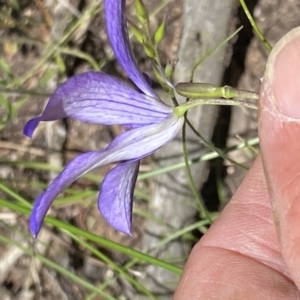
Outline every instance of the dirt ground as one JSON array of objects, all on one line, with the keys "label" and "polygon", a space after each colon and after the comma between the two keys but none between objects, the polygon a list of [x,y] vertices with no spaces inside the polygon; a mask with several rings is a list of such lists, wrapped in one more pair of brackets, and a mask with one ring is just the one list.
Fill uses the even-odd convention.
[{"label": "dirt ground", "polygon": [[[62,5],[62,1],[23,0],[9,1],[0,1],[0,183],[31,202],[47,185],[65,163],[80,153],[104,148],[121,131],[118,126],[107,127],[88,124],[68,119],[40,125],[32,141],[23,136],[22,129],[26,121],[40,113],[48,97],[58,84],[74,74],[96,68],[127,80],[125,75],[115,61],[106,36],[100,0],[71,0]],[[136,289],[124,279],[116,276],[108,264],[98,259],[68,236],[47,225],[39,238],[43,243],[34,244],[27,230],[28,217],[3,207],[0,203],[0,236],[16,241],[34,253],[30,254],[0,238],[0,300],[19,299],[103,299],[99,296],[92,297],[88,290],[51,268],[41,264],[34,254],[39,253],[94,285],[109,282],[108,292],[116,299],[136,299]],[[84,229],[124,245],[140,249],[143,232],[144,215],[147,210],[147,195],[151,193],[149,180],[138,182],[137,189],[144,192],[136,196],[133,237],[127,237],[110,228],[100,216],[95,204],[95,200],[101,179],[111,165],[92,172],[93,177],[80,178],[64,196],[75,197],[74,201],[59,202],[51,211],[51,215]],[[229,52],[223,83],[248,90],[258,91],[268,54],[255,36],[242,10],[237,4],[233,14],[233,28],[243,24],[243,28]],[[255,0],[248,3],[263,33],[272,45],[289,30],[300,25],[300,0]],[[234,145],[243,140],[257,137],[256,114],[243,109],[221,108],[212,143],[221,148]],[[246,173],[218,160],[210,163],[210,175],[201,192],[211,210],[218,210],[231,197]],[[183,0],[173,0],[150,19],[153,30],[167,14],[167,35],[159,48],[163,66],[169,61],[176,61],[182,26]],[[153,78],[150,64],[138,43],[132,38],[133,49],[141,69]],[[121,267],[130,260],[127,256],[118,252],[110,252],[100,246],[96,247]],[[250,163],[255,156],[253,152],[231,152],[230,157],[238,161]],[[217,182],[221,171],[224,188],[224,203],[218,197]],[[1,187],[0,198],[16,203],[16,198]],[[148,10],[154,13],[163,1],[146,1]],[[151,170],[151,157],[142,161],[141,172]],[[135,20],[132,1],[127,1],[129,19]]]}]

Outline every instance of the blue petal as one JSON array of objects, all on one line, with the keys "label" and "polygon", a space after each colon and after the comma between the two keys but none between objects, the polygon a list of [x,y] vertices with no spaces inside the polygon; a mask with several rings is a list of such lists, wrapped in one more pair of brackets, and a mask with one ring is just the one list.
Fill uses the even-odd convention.
[{"label": "blue petal", "polygon": [[101,157],[103,157],[103,151],[99,152],[88,152],[78,156],[74,159],[68,163],[64,170],[54,179],[45,192],[42,193],[36,200],[33,207],[30,217],[30,231],[35,239],[40,230],[45,216],[55,198],[68,186],[74,182],[78,178],[87,172],[94,167]]},{"label": "blue petal", "polygon": [[23,132],[23,134],[30,138],[32,137],[33,133],[38,125],[40,121],[40,117],[35,117],[37,118],[34,118],[28,121],[24,127]]},{"label": "blue petal", "polygon": [[102,182],[100,194],[98,198],[98,207],[102,215],[111,226],[124,233],[131,235],[132,217],[132,207],[133,195],[137,177],[139,168],[139,161],[132,162],[127,162],[119,164],[108,173]]},{"label": "blue petal", "polygon": [[106,164],[132,160],[137,160],[150,154],[174,138],[182,126],[183,118],[179,118],[173,116],[160,123],[152,125],[145,126],[127,131],[117,136],[105,150],[85,153],[78,156],[70,162],[60,174],[53,181],[49,186],[47,190],[38,197],[34,205],[30,218],[30,229],[33,236],[36,237],[42,225],[43,220],[50,206],[56,197],[68,186],[85,173],[95,168]]},{"label": "blue petal", "polygon": [[105,0],[104,5],[105,11],[106,25],[109,39],[117,60],[129,77],[136,85],[141,91],[150,96],[156,97],[154,92],[143,75],[139,70],[132,51],[129,40],[125,12],[125,0]]},{"label": "blue petal", "polygon": [[121,134],[116,137],[110,144],[107,148],[108,149],[114,150],[116,158],[119,157],[118,161],[124,160],[128,160],[141,158],[150,154],[174,138],[182,127],[183,122],[184,118],[179,118],[174,115],[159,123],[132,129]]},{"label": "blue petal", "polygon": [[172,108],[166,105],[158,99],[140,93],[135,90],[116,78],[99,72],[87,72],[72,77],[59,87],[51,96],[41,116],[31,120],[25,125],[24,132],[27,136],[31,136],[39,121],[49,121],[68,117],[96,124],[102,124],[107,125],[118,124],[136,127],[159,122],[165,118],[172,112]]}]

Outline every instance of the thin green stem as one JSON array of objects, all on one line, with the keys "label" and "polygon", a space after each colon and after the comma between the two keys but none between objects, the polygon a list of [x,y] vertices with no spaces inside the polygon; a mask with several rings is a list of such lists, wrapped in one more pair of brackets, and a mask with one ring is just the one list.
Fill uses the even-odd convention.
[{"label": "thin green stem", "polygon": [[216,147],[211,143],[202,135],[198,132],[190,122],[187,118],[186,121],[189,126],[196,136],[198,136],[204,145],[216,153],[220,157],[228,161],[234,165],[243,169],[247,170],[250,169],[246,166],[234,160],[229,157],[221,150]]},{"label": "thin green stem", "polygon": [[173,1],[171,0],[163,0],[165,1],[160,1],[158,6],[149,13],[149,16],[150,18],[156,15],[167,5],[171,2]]},{"label": "thin green stem", "polygon": [[195,185],[188,160],[187,148],[186,139],[186,119],[183,124],[182,131],[182,137],[183,155],[188,178],[189,179],[190,187],[198,203],[200,211],[202,215],[201,217],[205,217],[209,222],[211,225],[212,221],[211,217],[204,204],[204,202],[199,193]]},{"label": "thin green stem", "polygon": [[194,107],[201,105],[223,105],[240,106],[244,106],[252,109],[257,110],[257,104],[251,102],[247,100],[227,99],[220,98],[216,99],[213,98],[209,99],[194,99],[190,101],[188,101],[174,108],[174,112],[178,117],[182,117],[188,110]]},{"label": "thin green stem", "polygon": [[[143,174],[138,175],[138,180],[142,180],[156,176],[160,174],[166,173],[185,167],[185,162],[180,162],[180,163],[172,165],[156,170],[151,171]],[[254,146],[259,144],[259,139],[260,138],[256,137],[252,139],[241,143],[235,146],[233,146],[227,149],[221,151],[225,154],[231,151],[242,149],[249,146]],[[200,162],[203,161],[208,161],[216,158],[220,156],[218,152],[214,151],[207,153],[198,158],[188,160],[189,165],[195,164]]]},{"label": "thin green stem", "polygon": [[4,88],[0,87],[0,93],[7,94],[15,94],[26,95],[35,96],[48,97],[52,94],[50,93],[37,91],[31,90],[18,89],[14,89]]},{"label": "thin green stem", "polygon": [[8,195],[10,196],[26,207],[32,208],[31,207],[31,206],[29,202],[18,194],[16,193],[6,186],[4,184],[0,183],[0,189]]},{"label": "thin green stem", "polygon": [[190,82],[193,82],[194,80],[194,78],[195,72],[199,65],[206,59],[216,51],[226,44],[229,40],[233,38],[243,27],[244,26],[240,26],[235,32],[230,35],[216,47],[212,49],[203,56],[198,59],[194,65],[191,72],[190,77]]},{"label": "thin green stem", "polygon": [[170,234],[165,238],[161,240],[152,248],[147,251],[150,251],[154,249],[157,249],[169,243],[174,240],[176,240],[182,236],[196,229],[201,228],[207,228],[206,226],[210,224],[208,220],[202,220],[195,223],[185,227],[182,229],[178,230],[175,232]]},{"label": "thin green stem", "polygon": [[92,56],[87,53],[84,52],[77,49],[73,49],[65,47],[58,47],[58,50],[56,50],[60,53],[66,54],[80,58],[86,60],[92,67],[95,71],[100,71],[99,65],[98,64]]},{"label": "thin green stem", "polygon": [[261,31],[251,14],[244,0],[240,0],[240,3],[247,17],[257,36],[263,44],[268,51],[270,51],[272,50],[272,46],[269,43],[264,36]]}]

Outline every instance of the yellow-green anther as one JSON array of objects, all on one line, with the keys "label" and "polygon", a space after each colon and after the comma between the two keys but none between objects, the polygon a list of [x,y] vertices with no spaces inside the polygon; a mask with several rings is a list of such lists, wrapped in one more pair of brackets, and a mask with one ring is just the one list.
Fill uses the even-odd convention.
[{"label": "yellow-green anther", "polygon": [[149,26],[149,16],[147,11],[142,1],[143,0],[135,0],[134,2],[137,14],[137,16],[141,23],[146,24],[144,25]]},{"label": "yellow-green anther", "polygon": [[145,38],[142,36],[144,35],[141,29],[136,26],[135,24],[128,20],[128,22],[130,26],[130,28],[135,37],[139,43],[143,44],[143,42]]},{"label": "yellow-green anther", "polygon": [[145,52],[148,57],[153,58],[155,59],[157,55],[156,56],[156,52],[155,48],[149,43],[144,41],[143,42]]},{"label": "yellow-green anther", "polygon": [[154,35],[154,40],[155,44],[157,44],[161,42],[165,35],[165,28],[166,24],[165,19],[159,26],[156,31]]}]

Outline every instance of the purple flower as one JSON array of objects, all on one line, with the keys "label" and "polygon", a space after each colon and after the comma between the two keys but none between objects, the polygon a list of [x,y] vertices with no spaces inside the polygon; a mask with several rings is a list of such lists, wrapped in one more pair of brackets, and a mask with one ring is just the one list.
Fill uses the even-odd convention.
[{"label": "purple flower", "polygon": [[112,163],[118,163],[106,176],[103,181],[98,199],[98,207],[106,221],[116,229],[127,234],[131,234],[132,206],[133,193],[137,177],[140,159],[152,153],[166,143],[173,139],[182,126],[183,118],[173,113],[173,108],[166,105],[158,98],[137,66],[130,45],[127,30],[125,15],[125,0],[107,0],[104,2],[107,30],[113,50],[118,61],[140,92],[124,83],[118,79],[102,73],[94,72],[89,72],[77,75],[69,79],[56,90],[50,98],[44,110],[40,116],[28,121],[24,128],[24,134],[30,138],[40,121],[50,121],[68,117],[91,123],[108,125],[119,124],[131,129],[120,134],[104,150],[89,152],[80,155],[67,164],[63,171],[56,177],[46,190],[35,201],[30,218],[30,229],[33,236],[37,236],[41,228],[45,216],[54,199],[68,186],[85,173],[95,168]]}]

